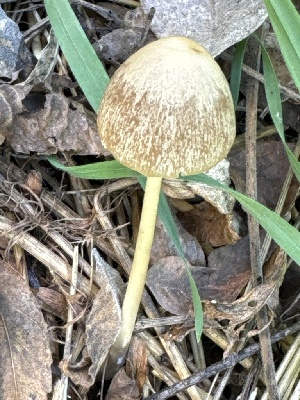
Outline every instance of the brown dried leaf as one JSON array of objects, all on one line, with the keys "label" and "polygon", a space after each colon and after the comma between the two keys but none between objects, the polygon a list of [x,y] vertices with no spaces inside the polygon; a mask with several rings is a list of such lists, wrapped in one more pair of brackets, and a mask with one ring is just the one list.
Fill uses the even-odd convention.
[{"label": "brown dried leaf", "polygon": [[136,383],[134,379],[130,378],[126,373],[124,368],[121,368],[116,374],[112,380],[105,400],[139,400],[140,396],[138,388]]},{"label": "brown dried leaf", "polygon": [[240,238],[239,233],[239,221],[234,213],[228,214],[220,214],[218,210],[210,204],[206,202],[204,202],[195,205],[192,211],[178,214],[178,217],[183,225],[188,231],[192,235],[197,239],[199,243],[205,247],[209,246],[218,247],[236,243]]},{"label": "brown dried leaf", "polygon": [[12,85],[2,84],[0,87],[0,144],[2,144],[9,132],[12,126],[13,121],[15,120],[15,116],[23,111],[23,106],[22,101],[30,90],[30,87],[21,87],[17,85],[13,86]]},{"label": "brown dried leaf", "polygon": [[268,270],[267,277],[264,283],[258,286],[239,299],[231,303],[221,303],[205,301],[203,303],[204,307],[205,323],[206,327],[222,328],[223,326],[222,321],[227,321],[225,326],[235,326],[239,324],[244,323],[252,319],[263,306],[273,300],[278,294],[277,292],[282,282],[286,267],[286,254],[282,251],[277,250],[272,260],[268,265]]},{"label": "brown dried leaf", "polygon": [[[235,245],[229,245],[213,250],[208,257],[208,267],[191,267],[191,271],[202,299],[219,301],[220,302],[230,302],[235,300],[247,283],[251,274],[250,270],[249,249],[249,238],[241,238]],[[161,306],[168,311],[176,315],[187,314],[192,308],[192,303],[189,284],[183,261],[178,257],[166,257],[159,260],[149,269],[147,277],[147,283],[150,289]]]},{"label": "brown dried leaf", "polygon": [[[176,315],[186,315],[192,312],[192,303],[190,287],[183,261],[179,256],[172,256],[163,258],[156,262],[149,270],[147,276],[147,284],[153,294],[160,305],[166,310]],[[207,298],[207,286],[212,270],[204,267],[197,267],[191,266],[190,269],[199,291],[202,298]]]},{"label": "brown dried leaf", "polygon": [[126,371],[128,376],[134,377],[140,393],[142,393],[143,387],[146,381],[148,371],[147,362],[147,347],[145,341],[144,341],[134,335],[131,341],[126,364]]},{"label": "brown dried leaf", "polygon": [[230,302],[236,299],[245,285],[246,285],[250,277],[251,271],[250,262],[249,241],[249,237],[247,236],[238,241],[235,245],[227,245],[213,250],[209,255],[207,260],[209,268],[214,271],[216,278],[210,285],[210,295],[207,299],[223,302]]},{"label": "brown dried leaf", "polygon": [[53,29],[51,29],[48,43],[42,51],[39,58],[37,63],[34,69],[24,83],[28,85],[36,85],[40,83],[44,83],[45,84],[47,80],[50,76],[57,62],[58,49],[58,45],[56,37],[54,33]]},{"label": "brown dried leaf", "polygon": [[[289,166],[289,162],[284,148],[282,142],[272,140],[267,142],[261,141],[257,141],[257,172],[258,186],[257,190],[258,194],[258,201],[263,204],[272,209],[275,209]],[[230,170],[230,174],[238,191],[245,192],[245,178],[246,174],[245,153],[245,149],[239,149],[241,148],[231,151],[228,157],[231,163]],[[298,183],[296,187],[300,187]]]},{"label": "brown dried leaf", "polygon": [[41,95],[33,94],[26,97],[26,105],[28,112],[15,115],[14,123],[8,133],[8,139],[15,151],[27,154],[31,152],[36,152],[42,154],[54,154],[60,151],[62,152],[67,151],[82,155],[86,154],[107,155],[109,154],[102,146],[97,130],[95,114],[88,111],[80,104],[69,100],[61,94],[56,93],[46,94],[45,104],[43,104],[44,99]]},{"label": "brown dried leaf", "polygon": [[[151,263],[159,262],[159,260],[165,257],[178,255],[176,248],[170,237],[166,231],[164,226],[158,218],[156,225],[154,240],[153,245],[151,251]],[[206,265],[205,255],[200,245],[194,237],[183,227],[175,216],[173,216],[178,229],[181,245],[184,251],[184,253],[188,261],[193,265]]]},{"label": "brown dried leaf", "polygon": [[116,271],[103,260],[100,257],[96,251],[92,251],[96,261],[97,272],[101,277],[102,285],[93,302],[92,308],[88,317],[86,327],[86,349],[87,353],[86,360],[90,359],[91,361],[89,368],[85,365],[81,371],[73,371],[69,368],[65,359],[63,365],[65,374],[71,377],[74,382],[83,386],[89,387],[93,384],[98,373],[101,367],[105,361],[121,327],[120,289],[116,283],[119,280],[115,278]]},{"label": "brown dried leaf", "polygon": [[38,197],[41,193],[42,189],[42,176],[40,172],[35,170],[31,170],[28,174],[26,178],[25,185],[27,185],[31,191],[33,191]]},{"label": "brown dried leaf", "polygon": [[96,52],[103,61],[111,63],[117,67],[121,64],[134,53],[143,46],[147,36],[152,18],[153,17],[152,13],[145,13],[140,7],[127,12],[124,19],[124,28],[116,29],[103,36],[93,45]]},{"label": "brown dried leaf", "polygon": [[44,321],[43,316],[27,284],[19,274],[7,263],[0,261],[0,294],[1,298],[0,305],[1,316],[0,321],[0,337],[1,359],[0,377],[1,385],[0,400],[15,399],[34,399],[38,400],[47,399],[47,394],[52,390],[51,377],[51,364],[52,362],[47,327]]}]

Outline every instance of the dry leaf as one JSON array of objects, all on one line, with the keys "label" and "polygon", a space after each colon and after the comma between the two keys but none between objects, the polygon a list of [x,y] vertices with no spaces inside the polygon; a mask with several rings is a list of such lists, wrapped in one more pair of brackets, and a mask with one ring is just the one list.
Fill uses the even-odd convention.
[{"label": "dry leaf", "polygon": [[94,300],[92,308],[86,324],[87,347],[88,353],[92,361],[92,364],[89,369],[89,374],[91,378],[91,383],[93,383],[100,369],[107,357],[111,347],[115,341],[118,334],[121,328],[121,312],[120,301],[121,294],[115,278],[116,271],[109,265],[105,261],[101,259],[97,252],[93,249],[93,255],[96,261],[96,265],[97,271],[101,276],[102,285]]},{"label": "dry leaf", "polygon": [[175,0],[171,1],[159,0],[141,0],[142,8],[147,11],[153,6],[156,12],[151,25],[151,28],[158,37],[163,37],[177,35],[190,37],[200,43],[210,51],[213,55],[217,55],[227,48],[243,39],[256,30],[268,16],[264,5],[263,0],[229,0],[225,1],[221,0]]},{"label": "dry leaf", "polygon": [[17,71],[27,67],[33,63],[33,57],[27,48],[23,39],[23,35],[18,26],[13,20],[8,17],[0,6],[0,73],[0,77],[12,79],[17,79]]},{"label": "dry leaf", "polygon": [[52,388],[51,366],[52,360],[46,323],[34,297],[27,284],[19,274],[7,263],[0,261],[0,294],[1,298],[0,305],[1,314],[0,323],[0,336],[1,358],[0,379],[1,383],[0,400],[14,399],[19,400],[27,399],[46,400]]},{"label": "dry leaf", "polygon": [[[156,263],[162,258],[170,256],[177,256],[178,252],[175,246],[170,237],[167,233],[165,228],[161,221],[158,218],[156,225],[154,240],[153,245],[151,251],[151,263]],[[194,237],[184,229],[178,221],[174,215],[174,219],[178,229],[180,241],[182,247],[185,255],[188,261],[193,265],[206,265],[205,255],[200,245]]]},{"label": "dry leaf", "polygon": [[48,78],[50,77],[57,62],[58,49],[58,45],[56,37],[54,33],[53,29],[51,29],[48,43],[42,51],[40,55],[39,59],[34,69],[24,83],[24,85],[36,85],[40,83],[45,84]]},{"label": "dry leaf", "polygon": [[[205,327],[224,328],[229,327],[231,328],[235,326],[246,322],[252,319],[264,305],[272,301],[277,294],[277,291],[281,284],[286,268],[285,255],[283,251],[276,251],[273,261],[269,264],[269,268],[267,278],[265,282],[255,288],[239,299],[231,303],[222,303],[203,301],[205,321],[204,323]],[[226,322],[224,327],[224,321]]]},{"label": "dry leaf", "polygon": [[147,347],[145,342],[139,338],[133,335],[128,353],[126,363],[126,371],[128,376],[134,377],[140,393],[142,393],[144,385],[146,381],[148,373]]},{"label": "dry leaf", "polygon": [[[287,172],[289,168],[289,163],[283,144],[278,141],[272,140],[267,142],[261,141],[257,141],[257,174],[258,186],[257,190],[258,194],[258,201],[263,204],[274,210],[280,195]],[[230,174],[237,190],[243,193],[245,192],[245,179],[246,173],[245,154],[245,150],[239,148],[231,152],[228,157],[230,161]],[[299,187],[298,182],[295,187]]]},{"label": "dry leaf", "polygon": [[62,94],[54,93],[47,94],[45,99],[41,96],[37,94],[32,94],[26,98],[26,106],[29,111],[16,115],[12,126],[7,135],[8,140],[15,151],[27,154],[34,152],[42,154],[54,154],[59,151],[63,152],[67,151],[82,155],[85,154],[108,155],[109,153],[102,146],[97,130],[95,114],[88,111],[80,104],[69,100]]},{"label": "dry leaf", "polygon": [[117,67],[144,45],[149,29],[151,20],[153,16],[152,13],[145,13],[139,6],[138,8],[128,11],[125,16],[124,21],[124,28],[116,29],[101,37],[93,46],[100,59],[110,63]]},{"label": "dry leaf", "polygon": [[201,245],[205,247],[209,246],[218,247],[235,243],[240,239],[239,232],[239,221],[238,217],[235,213],[227,214],[220,214],[216,208],[206,202],[203,202],[194,206],[193,210],[178,214],[178,217],[183,225],[188,231],[192,235],[196,238]]},{"label": "dry leaf", "polygon": [[[174,179],[175,180],[163,180],[163,189],[166,194],[171,197],[183,199],[190,199],[196,196],[201,196],[208,202],[217,208],[221,214],[231,213],[236,200],[229,194],[223,191],[195,181],[183,181],[182,179],[178,180]],[[219,182],[229,186],[230,181],[229,170],[229,162],[225,159],[205,173]]]},{"label": "dry leaf", "polygon": [[31,170],[28,174],[24,183],[26,185],[27,185],[30,190],[38,196],[40,196],[40,195],[42,191],[42,176],[40,172],[35,170]]},{"label": "dry leaf", "polygon": [[63,370],[64,374],[70,377],[77,384],[88,388],[93,385],[100,369],[106,360],[111,347],[115,340],[119,332],[121,325],[121,318],[120,299],[123,288],[121,283],[120,285],[121,278],[114,269],[107,264],[98,254],[94,249],[92,253],[95,258],[97,273],[103,283],[93,302],[92,308],[88,317],[86,327],[86,348],[84,349],[82,357],[80,361],[72,364],[67,360],[63,360],[60,364],[61,369]]},{"label": "dry leaf", "polygon": [[116,374],[112,380],[108,392],[106,396],[106,400],[139,400],[140,396],[138,388],[136,383],[134,379],[130,378],[126,373],[124,368],[121,368]]},{"label": "dry leaf", "polygon": [[12,85],[2,84],[0,87],[0,144],[2,144],[6,138],[11,129],[12,125],[16,115],[24,111],[22,101],[28,93],[30,91],[30,87],[27,86],[23,87],[17,85],[13,86]]}]

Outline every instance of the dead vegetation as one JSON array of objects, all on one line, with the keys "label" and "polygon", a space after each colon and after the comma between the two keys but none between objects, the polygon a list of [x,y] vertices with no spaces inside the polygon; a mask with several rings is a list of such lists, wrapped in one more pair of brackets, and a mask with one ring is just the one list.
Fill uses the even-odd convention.
[{"label": "dead vegetation", "polygon": [[[268,345],[273,341],[273,360],[263,361],[275,366],[277,383],[282,399],[288,399],[297,384],[299,369],[299,268],[263,231],[249,225],[245,211],[227,195],[191,183],[174,180],[163,183],[181,238],[181,242],[203,302],[204,332],[200,345],[196,342],[190,289],[182,261],[159,220],[157,225],[146,289],[126,363],[118,372],[106,359],[120,328],[121,304],[133,256],[139,222],[143,193],[135,179],[98,182],[78,179],[56,170],[46,160],[46,155],[57,154],[71,165],[110,159],[110,155],[103,147],[98,136],[95,117],[73,77],[53,35],[45,43],[49,24],[41,2],[28,2],[21,6],[11,2],[2,6],[14,24],[1,15],[11,34],[9,45],[22,36],[25,41],[12,67],[9,56],[1,63],[0,108],[1,127],[0,186],[1,277],[0,281],[1,311],[0,341],[1,399],[97,399],[162,399],[176,395],[180,399],[250,399],[257,392],[257,399],[266,399],[265,388],[269,378],[263,375],[258,337],[267,333]],[[293,176],[283,148],[269,117],[260,74],[256,71],[257,48],[249,46],[246,56],[237,114],[238,136],[226,162],[215,174],[243,193],[251,193],[253,188],[246,177],[256,164],[257,171],[257,196],[259,201],[279,213],[298,228],[299,224],[299,184]],[[133,52],[156,37],[150,27],[152,13],[131,14],[139,2],[127,1],[92,3],[75,0],[74,5],[81,23],[110,74]],[[298,156],[299,98],[279,54],[271,29],[266,40],[273,52],[284,98],[283,109],[289,146]],[[253,246],[261,246],[264,282],[253,286]],[[230,67],[231,52],[231,48],[217,59],[227,75]],[[293,366],[297,374],[286,383],[284,372]],[[35,57],[38,45],[44,50],[38,62]],[[257,140],[248,139],[251,129],[257,132]],[[250,155],[251,146],[255,146],[256,158]],[[165,388],[177,384],[169,391]]]}]

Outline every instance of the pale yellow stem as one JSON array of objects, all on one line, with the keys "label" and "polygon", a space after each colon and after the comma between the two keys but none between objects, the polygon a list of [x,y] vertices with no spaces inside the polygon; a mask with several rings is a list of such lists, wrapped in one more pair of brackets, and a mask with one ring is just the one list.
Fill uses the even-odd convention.
[{"label": "pale yellow stem", "polygon": [[156,222],[159,197],[161,186],[162,178],[158,177],[148,177],[146,185],[144,199],[139,229],[134,257],[129,279],[122,307],[122,327],[117,339],[110,352],[111,362],[116,362],[116,364],[121,364],[126,354],[132,335],[145,284],[148,267],[153,240]]}]

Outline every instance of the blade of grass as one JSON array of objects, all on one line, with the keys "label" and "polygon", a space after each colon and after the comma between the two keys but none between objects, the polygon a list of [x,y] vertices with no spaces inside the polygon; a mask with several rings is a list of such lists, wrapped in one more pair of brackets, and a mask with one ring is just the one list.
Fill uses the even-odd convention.
[{"label": "blade of grass", "polygon": [[234,55],[232,62],[230,80],[230,87],[235,107],[237,106],[239,93],[240,83],[241,79],[242,67],[244,56],[245,50],[248,42],[248,38],[245,39],[236,44],[236,47]]},{"label": "blade of grass", "polygon": [[300,57],[300,33],[299,29],[300,23],[300,17],[291,0],[264,0],[267,10],[283,56],[287,66],[299,91],[300,89],[300,77],[299,73]]},{"label": "blade of grass", "polygon": [[71,174],[74,176],[84,179],[94,179],[99,180],[112,179],[116,179],[128,177],[138,177],[142,175],[133,170],[126,167],[115,160],[111,161],[100,162],[79,166],[68,167],[59,162],[55,156],[51,156],[46,159],[55,167]]},{"label": "blade of grass", "polygon": [[45,0],[45,7],[59,44],[68,62],[71,69],[86,97],[95,111],[97,111],[104,93],[109,81],[109,78],[103,66],[97,56],[93,48],[78,21],[70,5],[68,0]]}]

